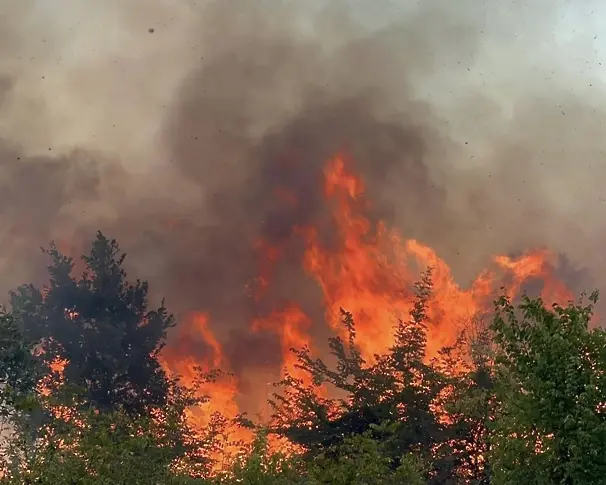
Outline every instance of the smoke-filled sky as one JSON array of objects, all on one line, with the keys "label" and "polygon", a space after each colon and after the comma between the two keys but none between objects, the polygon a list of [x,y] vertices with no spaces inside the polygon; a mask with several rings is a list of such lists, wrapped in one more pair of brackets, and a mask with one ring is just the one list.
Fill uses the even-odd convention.
[{"label": "smoke-filled sky", "polygon": [[[570,275],[582,274],[581,286],[603,286],[606,267],[602,246],[606,225],[605,101],[606,5],[597,1],[532,0],[318,1],[238,0],[2,0],[0,12],[0,292],[45,274],[38,248],[54,238],[66,250],[78,250],[99,228],[120,241],[137,276],[150,279],[152,288],[177,310],[209,309],[219,322],[237,322],[249,312],[241,288],[257,271],[252,245],[261,236],[274,243],[288,237],[292,225],[321,220],[318,179],[325,159],[342,149],[349,153],[366,182],[377,214],[400,229],[405,237],[418,238],[436,249],[464,283],[489,261],[489,256],[544,245],[567,256]],[[280,291],[291,294],[311,292],[286,266]],[[272,196],[276,186],[285,187],[303,202],[295,211]]]}]

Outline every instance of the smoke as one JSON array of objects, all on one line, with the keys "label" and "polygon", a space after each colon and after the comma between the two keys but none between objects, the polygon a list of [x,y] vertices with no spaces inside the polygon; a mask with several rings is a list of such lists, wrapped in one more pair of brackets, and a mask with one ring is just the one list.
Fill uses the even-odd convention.
[{"label": "smoke", "polygon": [[[339,151],[347,153],[367,184],[375,214],[402,230],[404,237],[417,238],[437,249],[464,283],[489,261],[490,255],[545,245],[565,255],[569,277],[584,286],[600,285],[604,267],[601,244],[606,221],[600,217],[606,198],[603,129],[605,119],[599,26],[606,9],[596,2],[535,1],[531,6],[519,1],[353,2],[148,1],[143,11],[137,0],[29,0],[7,0],[0,7],[0,291],[42,276],[45,268],[36,248],[52,239],[77,252],[99,228],[120,241],[137,276],[150,279],[153,289],[176,311],[207,310],[237,369],[261,364],[261,353],[277,356],[275,341],[245,332],[251,316],[260,311],[245,294],[245,284],[259,272],[253,246],[261,239],[275,244],[290,240],[293,226],[312,222],[328,228],[318,190],[325,160]],[[309,303],[311,314],[316,288],[301,276],[295,243],[280,271],[274,299],[286,297]],[[300,202],[293,207],[276,196],[276,187],[287,189]],[[322,234],[330,244],[329,229]]]}]

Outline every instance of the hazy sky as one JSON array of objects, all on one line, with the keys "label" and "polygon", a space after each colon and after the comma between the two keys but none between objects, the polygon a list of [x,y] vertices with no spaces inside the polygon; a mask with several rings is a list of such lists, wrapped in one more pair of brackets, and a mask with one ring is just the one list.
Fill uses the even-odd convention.
[{"label": "hazy sky", "polygon": [[[454,224],[447,235],[424,227],[415,234],[437,244],[446,256],[466,254],[461,264],[475,268],[489,253],[519,250],[528,246],[545,244],[565,254],[580,268],[599,264],[606,222],[601,205],[606,198],[603,125],[606,120],[605,89],[606,3],[595,1],[533,0],[322,1],[234,0],[4,0],[0,2],[0,143],[13,162],[4,179],[30,185],[31,200],[21,192],[4,196],[2,220],[21,220],[0,230],[0,256],[21,278],[18,261],[25,249],[66,233],[70,221],[92,226],[123,218],[126,204],[142,206],[140,188],[153,189],[185,211],[194,208],[201,221],[212,211],[201,201],[217,179],[216,170],[197,181],[179,160],[175,142],[190,102],[207,93],[218,104],[242,98],[243,112],[229,120],[255,119],[246,126],[247,136],[260,137],[285,125],[303,104],[302,93],[310,87],[337,93],[380,91],[390,110],[408,123],[423,126],[428,148],[422,159],[435,185],[441,187]],[[243,77],[208,84],[208,73],[219,61],[267,70],[268,86],[240,87],[251,70],[233,70]],[[65,173],[53,180],[44,172],[51,162],[62,169],[86,171],[82,158],[96,166],[95,191],[84,188],[78,177],[68,186]],[[399,198],[402,173],[385,178],[383,191],[394,207],[394,220],[409,228],[411,215]],[[270,36],[289,48],[294,46],[301,62],[288,55],[279,62],[267,54]],[[228,110],[218,108],[203,126],[219,126]],[[104,166],[126,169],[121,175],[103,175]],[[53,208],[29,224],[42,208]],[[357,48],[363,63],[354,59]]]}]

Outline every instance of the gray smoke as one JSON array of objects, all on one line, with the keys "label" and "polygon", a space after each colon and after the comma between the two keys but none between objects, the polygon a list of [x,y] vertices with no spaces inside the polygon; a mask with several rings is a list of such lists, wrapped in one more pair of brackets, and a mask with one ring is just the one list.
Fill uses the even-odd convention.
[{"label": "gray smoke", "polygon": [[[44,276],[44,265],[36,248],[54,238],[77,253],[99,228],[120,241],[137,276],[149,279],[156,295],[165,295],[173,311],[207,310],[237,369],[263,364],[263,354],[277,354],[275,341],[264,335],[247,334],[250,316],[267,309],[252,305],[243,288],[258,270],[253,245],[260,237],[277,244],[292,240],[292,226],[312,221],[326,229],[322,235],[330,245],[331,233],[318,189],[325,160],[341,150],[348,154],[367,184],[374,213],[400,229],[405,237],[418,239],[436,248],[464,284],[489,262],[491,254],[516,252],[545,245],[566,256],[563,273],[575,287],[600,286],[604,268],[601,243],[606,221],[600,217],[606,197],[603,128],[606,117],[598,24],[606,15],[605,7],[595,1],[483,1],[370,2],[190,1],[150,0],[142,10],[137,0],[29,0],[5,0],[0,11],[0,291]],[[308,301],[312,315],[318,288],[300,276],[297,243],[293,243],[272,297]],[[293,208],[275,196],[276,187],[288,188],[301,202]]]}]

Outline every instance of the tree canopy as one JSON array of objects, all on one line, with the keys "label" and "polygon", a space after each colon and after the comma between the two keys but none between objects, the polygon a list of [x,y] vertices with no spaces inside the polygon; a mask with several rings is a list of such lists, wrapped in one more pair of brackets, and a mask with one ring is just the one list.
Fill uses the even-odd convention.
[{"label": "tree canopy", "polygon": [[[129,282],[123,264],[126,259],[116,242],[99,233],[82,261],[86,271],[75,277],[73,261],[52,245],[46,251],[50,259],[48,286],[23,285],[11,293],[11,306],[0,314],[0,383],[3,419],[13,426],[0,484],[121,484],[230,485],[236,483],[278,485],[404,484],[415,485],[517,485],[521,483],[544,485],[587,485],[603,483],[606,471],[606,331],[591,325],[598,294],[548,307],[541,299],[526,296],[514,301],[503,295],[495,301],[494,310],[485,320],[470,322],[454,346],[443,349],[437,358],[427,359],[428,306],[433,292],[431,269],[421,275],[416,287],[416,301],[408,318],[398,322],[392,347],[367,363],[358,349],[355,318],[343,308],[342,322],[348,338],[333,337],[328,343],[332,354],[321,360],[307,348],[293,349],[300,368],[313,383],[287,374],[270,400],[275,414],[270,424],[249,423],[258,436],[233,461],[222,463],[215,455],[222,447],[221,419],[212,420],[207,431],[192,428],[187,411],[199,402],[198,389],[190,389],[165,374],[158,357],[176,320],[161,303],[157,308],[149,304],[147,282]],[[297,453],[283,454],[268,444],[277,436],[299,446]]]},{"label": "tree canopy", "polygon": [[47,367],[56,359],[67,363],[61,375],[66,384],[83,389],[85,398],[83,403],[105,411],[123,410],[131,414],[145,414],[151,407],[164,406],[169,387],[168,378],[156,358],[165,343],[167,330],[174,325],[174,318],[163,305],[150,310],[148,299],[148,283],[139,280],[130,284],[123,266],[126,255],[121,252],[117,242],[98,233],[88,254],[81,257],[86,269],[79,277],[74,275],[74,260],[64,255],[52,244],[46,252],[50,258],[48,287],[40,289],[31,284],[23,285],[11,293],[12,315],[21,328],[25,338],[39,345],[45,350],[38,357]]}]

